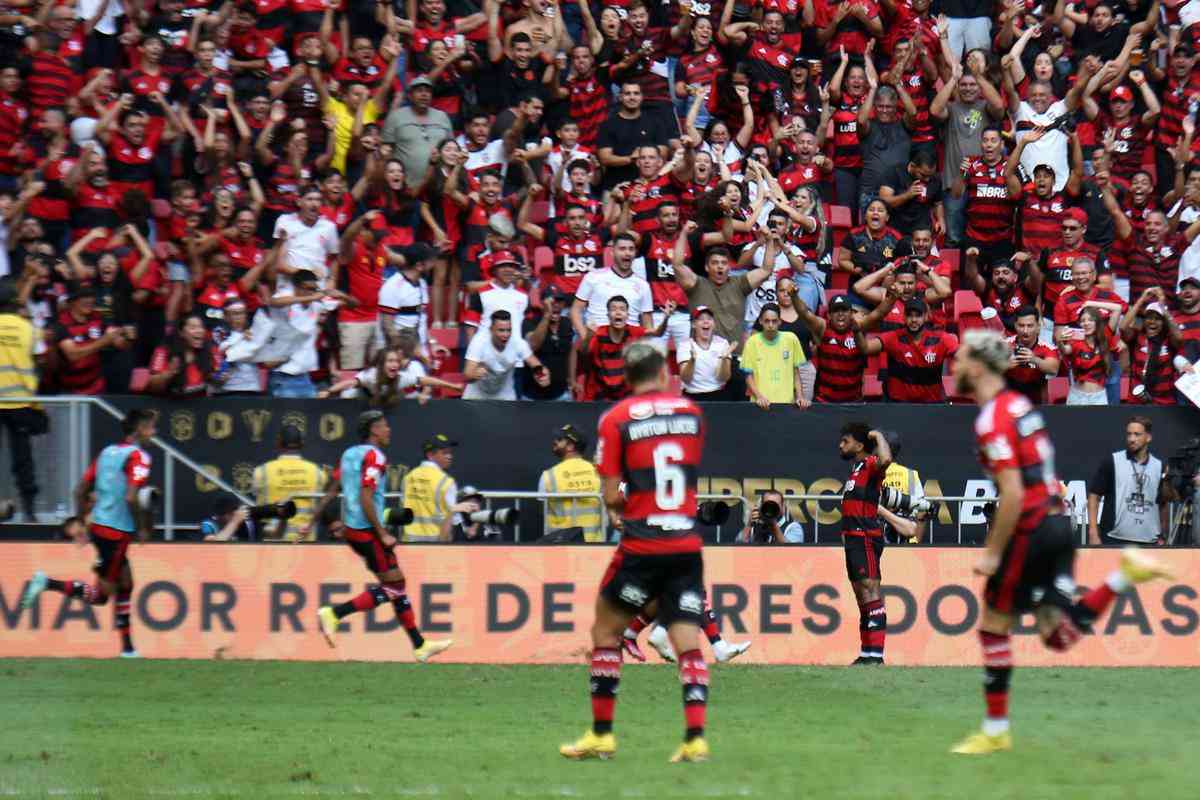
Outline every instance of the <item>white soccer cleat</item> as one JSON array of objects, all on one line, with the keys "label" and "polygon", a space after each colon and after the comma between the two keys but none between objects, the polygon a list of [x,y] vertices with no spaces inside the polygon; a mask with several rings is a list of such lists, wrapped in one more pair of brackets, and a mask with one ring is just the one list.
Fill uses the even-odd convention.
[{"label": "white soccer cleat", "polygon": [[750,648],[751,642],[732,643],[722,639],[712,644],[712,649],[717,662],[724,663],[732,660],[744,653]]},{"label": "white soccer cleat", "polygon": [[48,579],[46,573],[39,570],[33,576],[30,580],[21,598],[20,607],[23,609],[27,609],[33,606],[42,592],[46,590],[48,583]]},{"label": "white soccer cleat", "polygon": [[655,625],[648,636],[648,642],[658,653],[663,660],[674,663],[677,659],[676,655],[670,642],[667,630],[662,625]]},{"label": "white soccer cleat", "polygon": [[140,659],[141,657],[140,653],[135,649],[133,650],[126,650],[121,652],[120,657],[128,659]]}]

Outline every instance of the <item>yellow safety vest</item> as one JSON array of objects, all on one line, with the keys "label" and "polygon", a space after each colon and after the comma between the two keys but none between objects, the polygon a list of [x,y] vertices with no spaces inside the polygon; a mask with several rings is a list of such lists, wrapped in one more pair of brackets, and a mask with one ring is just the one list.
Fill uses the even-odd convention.
[{"label": "yellow safety vest", "polygon": [[[297,512],[287,523],[280,536],[269,537],[298,540],[300,529],[311,521],[314,500],[310,498],[299,498],[294,496],[318,494],[323,491],[325,479],[324,470],[318,465],[295,454],[285,454],[258,467],[253,480],[258,491],[257,504],[281,503],[289,499],[295,499]],[[265,521],[266,530],[274,530],[276,523],[272,521]],[[315,540],[315,525],[306,540]]]},{"label": "yellow safety vest", "polygon": [[920,485],[920,479],[917,471],[894,462],[887,468],[882,484],[886,487],[892,488],[907,494],[912,494],[914,485]]},{"label": "yellow safety vest", "polygon": [[[15,314],[3,313],[0,317],[0,402],[6,397],[27,397],[36,395],[38,382],[34,359],[34,327],[28,320]],[[29,403],[0,403],[0,409],[7,410],[30,407]]]},{"label": "yellow safety vest", "polygon": [[425,462],[406,474],[402,482],[403,500],[404,506],[412,510],[414,515],[413,522],[404,527],[403,542],[418,542],[439,541],[442,523],[451,512],[445,500],[448,490],[456,494],[457,488],[454,479],[435,464]]},{"label": "yellow safety vest", "polygon": [[[583,527],[585,542],[603,542],[604,536],[599,498],[582,498],[568,499],[547,499],[546,526],[548,531],[577,527]],[[539,490],[549,493],[578,493],[599,494],[601,485],[595,466],[581,457],[575,456],[564,460],[543,472]]]}]

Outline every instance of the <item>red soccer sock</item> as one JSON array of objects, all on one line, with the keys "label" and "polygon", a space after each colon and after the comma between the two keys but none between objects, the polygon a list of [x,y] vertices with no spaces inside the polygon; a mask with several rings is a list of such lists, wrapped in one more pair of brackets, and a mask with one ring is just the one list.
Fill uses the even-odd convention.
[{"label": "red soccer sock", "polygon": [[704,607],[703,616],[703,630],[710,644],[714,644],[721,641],[721,636],[715,615],[712,611],[710,606],[706,602]]},{"label": "red soccer sock", "polygon": [[1079,604],[1090,611],[1096,617],[1100,616],[1111,605],[1117,594],[1106,582],[1091,590],[1080,599]]},{"label": "red soccer sock", "polygon": [[709,672],[701,651],[697,649],[682,653],[679,657],[679,677],[682,685],[685,723],[687,740],[702,736],[705,728],[709,680]]},{"label": "red soccer sock", "polygon": [[599,735],[612,732],[617,690],[619,685],[622,659],[622,651],[618,648],[595,648],[592,654],[590,674],[591,697],[593,716],[593,731]]}]

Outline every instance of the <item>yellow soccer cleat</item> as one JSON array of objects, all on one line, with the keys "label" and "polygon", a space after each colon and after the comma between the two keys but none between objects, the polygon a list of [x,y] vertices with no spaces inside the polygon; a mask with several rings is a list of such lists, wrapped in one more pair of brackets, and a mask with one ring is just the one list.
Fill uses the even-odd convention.
[{"label": "yellow soccer cleat", "polygon": [[559,751],[562,756],[574,760],[583,760],[593,758],[607,760],[615,757],[616,743],[613,733],[599,734],[589,730],[580,739],[573,743],[560,745]]},{"label": "yellow soccer cleat", "polygon": [[701,737],[697,737],[680,745],[670,759],[670,763],[693,762],[700,762],[707,761],[709,756],[709,748],[705,739]]},{"label": "yellow soccer cleat", "polygon": [[427,662],[428,660],[451,647],[453,643],[453,639],[435,640],[430,640],[426,639],[420,648],[414,649],[414,655],[417,661],[423,663]]},{"label": "yellow soccer cleat", "polygon": [[331,648],[335,646],[335,639],[339,624],[339,620],[331,606],[321,606],[318,611],[317,616],[320,631]]},{"label": "yellow soccer cleat", "polygon": [[1008,751],[1012,749],[1012,735],[1007,731],[994,737],[980,731],[972,734],[951,748],[950,752],[956,754],[969,754],[973,755],[988,754],[1003,751]]},{"label": "yellow soccer cleat", "polygon": [[1120,571],[1131,584],[1143,583],[1158,578],[1169,578],[1173,577],[1168,569],[1153,558],[1137,547],[1130,546],[1122,549],[1120,564]]}]

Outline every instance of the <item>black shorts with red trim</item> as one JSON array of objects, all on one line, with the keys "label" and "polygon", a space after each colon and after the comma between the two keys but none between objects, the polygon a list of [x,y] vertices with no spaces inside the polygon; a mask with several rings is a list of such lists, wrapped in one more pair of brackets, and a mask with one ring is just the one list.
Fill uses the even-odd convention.
[{"label": "black shorts with red trim", "polygon": [[133,538],[132,534],[124,532],[105,526],[93,524],[89,531],[91,540],[97,551],[97,557],[93,565],[93,569],[100,579],[116,583],[128,561],[127,550]]},{"label": "black shorts with red trim", "polygon": [[658,554],[638,554],[617,549],[601,581],[601,595],[616,605],[637,613],[653,600],[658,600],[658,620],[667,625],[676,622],[701,624],[704,606],[703,555],[700,551]]},{"label": "black shorts with red trim", "polygon": [[398,561],[392,548],[385,547],[378,539],[368,531],[359,531],[347,528],[344,535],[348,544],[363,560],[367,568],[375,574],[381,574],[398,568]]},{"label": "black shorts with red trim", "polygon": [[1005,549],[998,568],[985,585],[984,598],[988,607],[1004,613],[1018,613],[1030,611],[1048,603],[1069,611],[1073,607],[1075,586],[1073,575],[1073,564],[1076,550],[1075,537],[1069,518],[1063,515],[1047,516],[1030,534],[1014,534]]},{"label": "black shorts with red trim", "polygon": [[847,575],[852,582],[862,580],[881,580],[880,561],[885,545],[883,536],[848,535],[843,534]]}]

